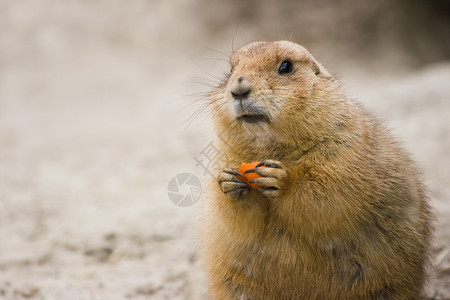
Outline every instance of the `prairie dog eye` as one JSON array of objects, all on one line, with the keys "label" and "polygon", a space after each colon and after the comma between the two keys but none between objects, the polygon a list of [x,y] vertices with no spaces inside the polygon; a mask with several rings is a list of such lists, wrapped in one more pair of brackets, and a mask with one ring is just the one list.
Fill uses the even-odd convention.
[{"label": "prairie dog eye", "polygon": [[293,67],[291,62],[287,60],[282,62],[278,70],[278,73],[281,74],[288,74],[292,72],[293,71]]}]

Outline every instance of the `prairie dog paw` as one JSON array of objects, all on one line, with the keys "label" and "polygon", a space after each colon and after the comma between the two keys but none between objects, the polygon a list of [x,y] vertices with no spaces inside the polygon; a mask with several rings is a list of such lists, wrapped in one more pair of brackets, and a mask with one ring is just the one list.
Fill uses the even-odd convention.
[{"label": "prairie dog paw", "polygon": [[238,176],[242,176],[237,170],[230,168],[226,168],[219,174],[218,181],[219,185],[221,189],[229,198],[234,199],[240,199],[249,194],[251,187],[246,183],[238,178]]},{"label": "prairie dog paw", "polygon": [[256,183],[260,186],[257,188],[261,193],[270,198],[279,196],[284,186],[285,181],[287,177],[286,169],[283,163],[279,161],[273,160],[267,160],[260,163],[253,169],[249,169],[244,173],[255,173],[262,177],[251,180],[250,183]]}]

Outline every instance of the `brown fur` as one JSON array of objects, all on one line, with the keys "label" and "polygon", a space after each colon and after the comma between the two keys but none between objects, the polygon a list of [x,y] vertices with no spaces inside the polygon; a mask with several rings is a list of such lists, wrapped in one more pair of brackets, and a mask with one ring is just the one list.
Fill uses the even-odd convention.
[{"label": "brown fur", "polygon": [[[231,59],[232,74],[212,93],[211,101],[220,149],[228,156],[229,163],[219,175],[219,184],[214,185],[206,207],[204,230],[204,256],[210,282],[210,296],[214,299],[417,299],[422,295],[431,227],[430,222],[431,216],[425,192],[413,162],[380,122],[356,103],[347,99],[336,80],[302,47],[292,42],[282,41],[271,43],[261,42],[249,44],[235,52]],[[252,123],[237,119],[235,104],[231,91],[239,90],[239,76],[249,85],[252,106],[265,113],[268,119],[262,122]],[[237,169],[241,162],[267,161],[268,168],[259,168],[261,190],[245,189],[235,181],[230,168]],[[278,74],[278,68],[284,60],[292,60],[294,71],[289,74]]]}]

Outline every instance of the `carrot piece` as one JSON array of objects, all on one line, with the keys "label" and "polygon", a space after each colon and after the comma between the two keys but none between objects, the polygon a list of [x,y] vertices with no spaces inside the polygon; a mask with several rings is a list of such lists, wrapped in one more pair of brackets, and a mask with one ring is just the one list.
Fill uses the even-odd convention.
[{"label": "carrot piece", "polygon": [[260,162],[258,161],[254,161],[256,162],[246,163],[242,163],[238,170],[238,172],[243,176],[238,176],[238,178],[246,183],[253,188],[257,188],[260,186],[256,183],[250,183],[251,180],[254,179],[261,177],[261,176],[256,173],[250,173],[244,174],[244,172],[250,169],[254,169]]}]

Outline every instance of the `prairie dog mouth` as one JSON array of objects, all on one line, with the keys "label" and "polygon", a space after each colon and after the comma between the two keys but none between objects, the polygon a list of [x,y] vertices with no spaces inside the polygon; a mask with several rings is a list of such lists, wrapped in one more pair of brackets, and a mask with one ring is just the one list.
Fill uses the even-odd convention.
[{"label": "prairie dog mouth", "polygon": [[255,114],[243,114],[237,117],[237,120],[248,123],[258,123],[263,122],[268,123],[269,121],[269,119],[267,115],[262,113],[259,113]]},{"label": "prairie dog mouth", "polygon": [[254,104],[254,102],[248,101],[235,101],[234,104],[234,112],[238,121],[249,123],[257,123],[264,122],[268,123],[270,121],[269,116],[265,110],[265,109]]}]

